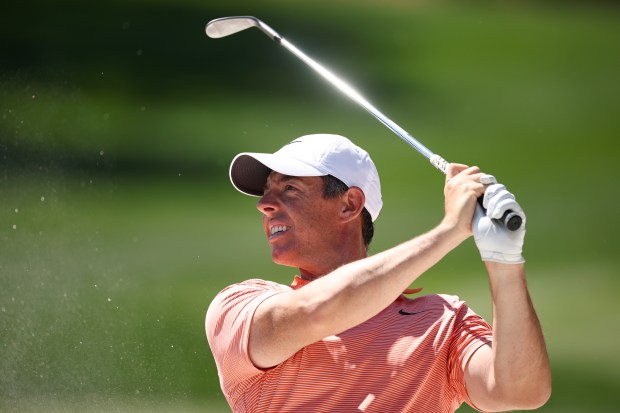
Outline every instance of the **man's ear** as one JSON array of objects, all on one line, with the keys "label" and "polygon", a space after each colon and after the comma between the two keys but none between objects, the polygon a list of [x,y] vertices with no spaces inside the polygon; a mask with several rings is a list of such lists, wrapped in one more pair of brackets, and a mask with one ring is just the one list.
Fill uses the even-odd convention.
[{"label": "man's ear", "polygon": [[349,221],[354,219],[358,217],[361,213],[364,207],[365,201],[365,196],[363,192],[360,188],[356,187],[350,187],[346,192],[342,194],[342,201],[341,216],[344,220]]}]

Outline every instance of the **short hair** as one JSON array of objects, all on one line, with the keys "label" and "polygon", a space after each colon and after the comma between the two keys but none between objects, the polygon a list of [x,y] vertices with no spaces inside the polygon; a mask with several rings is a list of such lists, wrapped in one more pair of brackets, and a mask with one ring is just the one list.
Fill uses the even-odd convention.
[{"label": "short hair", "polygon": [[[337,178],[331,175],[322,176],[324,184],[323,197],[327,199],[341,195],[350,188],[343,182]],[[367,251],[374,235],[374,224],[371,216],[367,209],[364,207],[361,214],[362,216],[362,236]]]}]

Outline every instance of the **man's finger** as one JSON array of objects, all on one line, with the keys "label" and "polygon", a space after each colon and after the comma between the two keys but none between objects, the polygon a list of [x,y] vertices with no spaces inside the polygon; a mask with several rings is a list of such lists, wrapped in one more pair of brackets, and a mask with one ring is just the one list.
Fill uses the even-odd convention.
[{"label": "man's finger", "polygon": [[448,180],[452,178],[464,170],[468,168],[468,166],[463,164],[454,163],[450,163],[452,164],[449,164],[447,169],[446,172],[446,180]]},{"label": "man's finger", "polygon": [[493,184],[489,186],[488,186],[485,191],[483,201],[483,207],[489,210],[491,199],[501,192],[506,190],[505,186],[501,184]]},{"label": "man's finger", "polygon": [[480,181],[482,184],[486,185],[497,184],[497,180],[496,179],[493,175],[485,174],[481,176]]}]

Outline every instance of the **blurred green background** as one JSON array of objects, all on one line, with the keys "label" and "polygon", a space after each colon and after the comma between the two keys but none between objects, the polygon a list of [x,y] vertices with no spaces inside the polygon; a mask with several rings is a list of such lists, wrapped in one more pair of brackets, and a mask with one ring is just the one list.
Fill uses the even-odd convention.
[{"label": "blurred green background", "polygon": [[[228,15],[257,15],[310,55],[346,78],[380,109],[445,159],[482,166],[511,188],[527,211],[528,229],[525,252],[532,295],[544,328],[553,365],[554,393],[542,412],[616,412],[620,401],[619,202],[617,177],[620,95],[620,10],[614,2],[357,1],[347,0],[224,2],[154,0],[64,2],[23,1],[2,5],[0,24],[0,411],[115,412],[228,412],[204,333],[204,314],[212,297],[227,284],[257,276],[287,283],[296,270],[271,264],[254,199],[236,194],[227,180],[228,163],[240,151],[271,151],[302,134],[326,132],[346,135],[372,154],[382,177],[384,203],[371,253],[380,251],[432,227],[442,216],[442,176],[420,156],[368,114],[338,94],[284,50],[255,30],[215,41],[203,35],[206,21]],[[491,310],[487,281],[473,242],[466,243],[419,280],[426,292],[457,293],[490,321]]]}]

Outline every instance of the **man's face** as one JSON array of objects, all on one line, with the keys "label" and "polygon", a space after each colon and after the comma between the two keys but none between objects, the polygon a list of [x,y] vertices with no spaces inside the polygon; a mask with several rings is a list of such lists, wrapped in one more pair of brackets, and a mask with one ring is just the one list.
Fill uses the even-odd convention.
[{"label": "man's face", "polygon": [[268,178],[263,195],[256,206],[263,215],[263,227],[272,250],[272,258],[275,263],[299,268],[315,275],[323,265],[331,261],[332,256],[339,253],[337,247],[339,226],[338,222],[339,214],[342,204],[340,197],[325,199],[323,195],[324,184],[322,177],[293,177],[272,172]]}]

